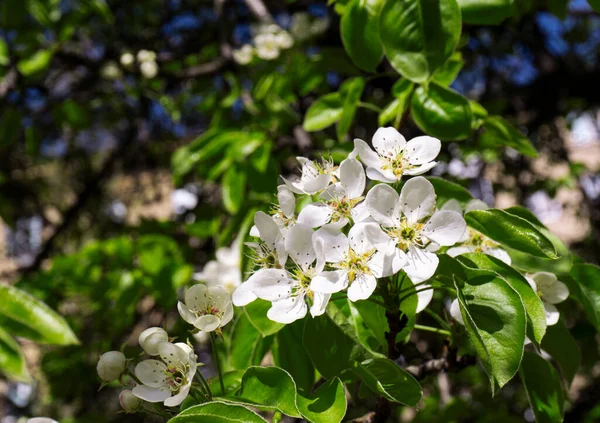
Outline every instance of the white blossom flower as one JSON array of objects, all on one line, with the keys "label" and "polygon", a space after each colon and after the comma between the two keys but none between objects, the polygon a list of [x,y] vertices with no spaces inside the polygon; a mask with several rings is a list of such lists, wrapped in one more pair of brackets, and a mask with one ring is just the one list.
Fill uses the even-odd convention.
[{"label": "white blossom flower", "polygon": [[[402,260],[404,257],[385,256],[382,252],[378,252],[375,247],[369,240],[366,234],[366,229],[370,226],[376,227],[376,223],[357,223],[350,230],[348,236],[336,230],[321,227],[312,237],[322,239],[324,244],[324,253],[327,261],[333,263],[332,267],[336,270],[322,272],[311,280],[311,290],[327,294],[331,294],[348,288],[348,298],[352,301],[364,300],[371,296],[377,285],[377,278],[391,276],[393,272],[392,260]],[[394,266],[398,268],[405,264],[401,261]]]},{"label": "white blossom flower", "polygon": [[301,41],[305,40],[311,36],[311,30],[312,28],[310,15],[306,12],[298,12],[293,15],[291,24],[290,31],[294,38]]},{"label": "white blossom flower", "polygon": [[216,250],[216,260],[212,260],[207,263],[201,271],[194,274],[194,280],[204,282],[209,286],[219,286],[223,288],[231,294],[242,282],[240,241],[237,238],[230,247],[222,247]]},{"label": "white blossom flower", "polygon": [[297,157],[298,162],[301,164],[301,175],[300,179],[294,182],[288,180],[282,177],[285,183],[292,192],[296,194],[315,194],[324,190],[333,182],[338,171],[338,167],[334,165],[332,161],[324,159],[320,162],[310,160],[303,157]]},{"label": "white blossom flower", "polygon": [[365,205],[362,203],[366,180],[364,169],[362,165],[355,159],[346,159],[341,164],[339,168],[339,182],[329,185],[321,195],[322,202],[310,204],[304,207],[300,212],[298,218],[298,222],[314,228],[322,226],[326,224],[330,224],[338,228],[345,226],[351,218],[354,222],[362,221],[368,217],[368,212]]},{"label": "white blossom flower", "polygon": [[328,28],[330,24],[330,22],[329,17],[321,17],[323,18],[318,18],[313,21],[310,27],[310,34],[313,35],[318,35],[324,33]]},{"label": "white blossom flower", "polygon": [[187,322],[193,325],[198,329],[207,332],[215,331],[229,323],[233,316],[233,307],[230,294],[224,289],[218,286],[208,286],[201,284],[197,284],[186,290],[184,302],[186,303],[178,302],[178,310],[182,318]]},{"label": "white blossom flower", "polygon": [[[452,257],[471,252],[480,252],[494,257],[509,265],[511,264],[511,259],[507,252],[501,248],[500,249],[498,244],[474,229],[467,227],[465,232],[458,242],[460,244],[448,249],[447,254]],[[467,204],[464,213],[474,210],[485,210],[490,207],[484,202],[475,198]],[[459,202],[455,199],[451,199],[442,206],[441,210],[452,210],[462,214],[463,210]]]},{"label": "white blossom flower", "polygon": [[254,41],[256,49],[256,53],[258,57],[264,60],[273,60],[278,57],[280,52],[276,37],[272,34],[260,34],[255,37]]},{"label": "white blossom flower", "polygon": [[126,52],[128,53],[123,53],[120,58],[120,61],[121,65],[127,68],[132,66],[135,60],[135,58],[132,53]]},{"label": "white blossom flower", "polygon": [[250,44],[245,44],[239,49],[234,49],[232,52],[232,56],[235,62],[241,65],[246,65],[251,62],[254,55],[254,49]]},{"label": "white blossom flower", "polygon": [[139,410],[142,404],[141,399],[135,396],[131,390],[123,390],[119,396],[119,402],[123,410],[127,413],[134,413]]},{"label": "white blossom flower", "polygon": [[566,300],[569,296],[569,288],[562,282],[558,281],[557,277],[553,273],[545,272],[538,272],[527,276],[526,278],[528,282],[542,301],[546,314],[546,321],[547,325],[554,325],[559,321],[560,313],[555,305]]},{"label": "white blossom flower", "polygon": [[331,295],[313,291],[310,287],[311,280],[323,270],[325,263],[325,259],[323,251],[323,240],[317,239],[313,246],[312,236],[314,232],[310,227],[301,224],[297,224],[289,229],[285,239],[285,248],[294,263],[294,268],[290,270],[282,269],[261,269],[254,273],[242,286],[246,285],[259,298],[272,302],[272,306],[267,313],[267,317],[274,321],[282,323],[290,323],[304,317],[308,311],[305,296],[312,300],[311,315],[315,316],[323,314]]},{"label": "white blossom flower", "polygon": [[119,79],[122,75],[121,70],[114,61],[108,61],[107,63],[103,65],[100,71],[101,74],[103,78],[110,80],[114,80]]},{"label": "white blossom flower", "polygon": [[44,417],[34,417],[36,418],[31,418],[27,419],[26,423],[58,423],[58,422],[52,419]]},{"label": "white blossom flower", "polygon": [[437,164],[434,160],[439,154],[441,147],[440,140],[427,136],[417,137],[407,142],[403,136],[395,129],[391,127],[377,129],[372,140],[375,153],[364,140],[354,139],[355,147],[352,155],[357,155],[367,167],[367,175],[370,179],[389,183],[400,181],[403,175],[419,175],[425,173]]},{"label": "white blossom flower", "polygon": [[190,346],[184,343],[175,343],[164,342],[159,345],[159,355],[161,360],[150,359],[140,362],[135,369],[135,374],[142,384],[134,387],[132,391],[135,396],[145,401],[153,403],[163,402],[165,406],[173,407],[181,404],[188,395],[197,369],[197,358]]},{"label": "white blossom flower", "polygon": [[154,61],[145,61],[140,64],[140,71],[145,78],[150,79],[155,78],[158,73],[158,66],[156,62]]},{"label": "white blossom flower", "polygon": [[154,62],[156,59],[156,54],[154,51],[142,49],[142,50],[138,51],[137,56],[137,58],[138,62],[142,63],[147,62]]},{"label": "white blossom flower", "polygon": [[277,44],[280,49],[287,49],[292,47],[294,43],[293,37],[286,31],[281,30],[276,34],[275,35],[275,40]]},{"label": "white blossom flower", "polygon": [[110,351],[101,355],[101,356],[97,364],[97,373],[101,379],[107,382],[113,381],[119,379],[125,370],[126,366],[126,357],[122,352],[116,351]]},{"label": "white blossom flower", "polygon": [[[383,184],[376,185],[367,195],[365,202],[371,216],[382,228],[369,226],[367,233],[375,247],[388,255],[396,254],[399,258],[391,263],[400,263],[405,255],[407,260],[403,268],[413,283],[419,283],[427,280],[434,274],[439,262],[437,255],[426,249],[432,242],[440,246],[451,246],[461,238],[466,228],[466,223],[459,213],[449,210],[435,211],[435,202],[436,196],[432,184],[423,177],[415,177],[406,182],[399,195],[391,186]],[[432,298],[432,290],[419,292],[419,302],[417,312],[422,310]],[[401,269],[393,268],[394,273]],[[421,288],[427,288],[424,284]]]},{"label": "white blossom flower", "polygon": [[143,331],[139,336],[138,340],[139,344],[145,352],[149,355],[154,356],[158,355],[158,348],[159,344],[163,342],[167,342],[169,339],[167,332],[163,329],[159,327],[152,327]]},{"label": "white blossom flower", "polygon": [[273,211],[273,218],[280,228],[283,236],[289,227],[293,226],[296,222],[295,209],[296,211],[296,200],[294,194],[287,185],[279,185],[277,195],[279,204]]},{"label": "white blossom flower", "polygon": [[458,299],[454,299],[451,304],[450,307],[450,313],[453,318],[462,325],[464,325],[464,321],[460,310],[460,307]]}]

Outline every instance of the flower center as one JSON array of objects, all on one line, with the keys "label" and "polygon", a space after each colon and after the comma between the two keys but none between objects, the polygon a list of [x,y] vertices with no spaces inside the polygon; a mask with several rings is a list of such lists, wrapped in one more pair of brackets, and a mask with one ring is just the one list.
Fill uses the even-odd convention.
[{"label": "flower center", "polygon": [[403,251],[407,251],[410,245],[416,245],[424,248],[424,241],[421,236],[421,231],[423,227],[423,223],[417,223],[411,226],[408,222],[406,218],[402,218],[402,220],[397,227],[385,229],[387,233],[391,238],[396,239],[397,247]]},{"label": "flower center", "polygon": [[263,241],[259,244],[255,245],[251,245],[251,252],[249,255],[251,260],[260,268],[281,268],[281,267],[276,249],[270,249]]},{"label": "flower center", "polygon": [[492,241],[481,233],[470,228],[467,229],[468,240],[463,244],[473,247],[475,252],[484,252],[489,249],[496,248],[498,244]]},{"label": "flower center", "polygon": [[331,217],[330,222],[336,222],[343,218],[350,218],[352,209],[361,201],[362,201],[364,197],[360,197],[352,199],[344,196],[344,197],[337,198],[329,201],[328,204],[334,211]]},{"label": "flower center", "polygon": [[383,162],[382,170],[387,170],[391,171],[398,178],[400,178],[406,170],[413,168],[414,166],[409,163],[407,158],[404,155],[404,150],[398,150],[393,152],[388,152],[386,156],[380,156]]},{"label": "flower center", "polygon": [[177,393],[183,385],[187,384],[187,374],[189,369],[189,365],[184,365],[181,363],[177,363],[179,365],[169,364],[167,368],[164,372],[167,378],[167,383],[169,387],[173,393]]},{"label": "flower center", "polygon": [[352,249],[349,249],[344,260],[333,265],[334,268],[343,269],[347,270],[349,283],[352,283],[359,274],[371,274],[371,270],[367,265],[370,259],[376,251],[375,249],[370,250],[361,254]]}]

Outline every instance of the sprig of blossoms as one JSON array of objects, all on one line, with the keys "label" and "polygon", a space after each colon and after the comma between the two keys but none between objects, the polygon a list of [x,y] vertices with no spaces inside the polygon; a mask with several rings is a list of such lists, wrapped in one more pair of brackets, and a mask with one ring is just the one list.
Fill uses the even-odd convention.
[{"label": "sprig of blossoms", "polygon": [[250,63],[255,56],[263,60],[270,61],[279,57],[281,50],[285,50],[291,48],[294,44],[294,39],[291,34],[275,24],[260,24],[253,27],[253,45],[249,44],[245,44],[238,49],[233,50],[232,55],[234,60],[241,65],[246,65]]}]

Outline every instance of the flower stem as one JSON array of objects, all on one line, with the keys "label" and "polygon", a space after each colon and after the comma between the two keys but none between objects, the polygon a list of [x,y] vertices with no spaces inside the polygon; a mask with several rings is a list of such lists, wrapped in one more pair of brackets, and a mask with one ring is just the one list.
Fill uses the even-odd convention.
[{"label": "flower stem", "polygon": [[450,330],[450,326],[444,319],[434,312],[428,308],[425,308],[423,311],[439,323],[442,327],[443,328],[447,330]]},{"label": "flower stem", "polygon": [[440,334],[447,336],[451,336],[451,332],[447,330],[442,329],[424,325],[414,324],[414,329],[420,330],[427,331]]},{"label": "flower stem", "polygon": [[195,376],[197,380],[198,379],[205,392],[205,396],[206,394],[212,401],[212,392],[208,383],[206,379],[198,369]]},{"label": "flower stem", "polygon": [[218,352],[216,346],[216,337],[214,333],[215,332],[210,332],[210,336],[213,354],[213,359],[215,363],[219,377],[220,386],[222,393],[222,395],[225,395],[225,390],[222,372],[219,359]]},{"label": "flower stem", "polygon": [[137,377],[133,371],[131,371],[129,367],[126,367],[126,369],[125,373],[133,379],[137,384],[142,385],[144,384],[137,378]]}]

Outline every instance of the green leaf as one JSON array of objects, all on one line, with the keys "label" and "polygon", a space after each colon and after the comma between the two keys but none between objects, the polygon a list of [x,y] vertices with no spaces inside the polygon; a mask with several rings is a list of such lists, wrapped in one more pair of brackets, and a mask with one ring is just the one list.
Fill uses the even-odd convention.
[{"label": "green leaf", "polygon": [[444,65],[435,72],[433,79],[440,84],[447,87],[455,80],[458,74],[464,65],[464,61],[460,52],[455,52],[444,64]]},{"label": "green leaf", "polygon": [[380,13],[379,27],[380,37],[385,53],[393,67],[405,77],[416,83],[423,83],[430,79],[438,68],[442,66],[452,54],[459,40],[461,29],[461,19],[460,10],[455,0],[441,0],[433,2],[426,0],[397,0],[399,1],[386,1]]},{"label": "green leaf", "polygon": [[375,352],[379,352],[386,351],[387,346],[387,342],[385,338],[385,332],[389,330],[387,319],[385,315],[385,308],[379,305],[369,301],[360,301],[354,302],[348,301],[348,305],[351,313],[351,320],[355,326],[358,337],[363,345],[368,349]]},{"label": "green leaf", "polygon": [[589,5],[593,8],[592,9],[596,11],[596,12],[600,12],[600,0],[587,0]]},{"label": "green leaf", "polygon": [[455,199],[461,203],[464,206],[474,198],[467,189],[458,184],[439,177],[427,177],[427,180],[433,185],[436,195],[437,206],[439,207],[451,199]]},{"label": "green leaf", "polygon": [[422,391],[421,387],[414,377],[391,360],[386,358],[375,358],[364,361],[360,363],[356,362],[353,370],[367,385],[372,391],[378,393],[388,400],[410,406],[415,407],[419,401],[422,395]]},{"label": "green leaf", "polygon": [[478,25],[497,25],[513,14],[513,0],[458,0],[458,3],[461,9],[463,22]]},{"label": "green leaf", "polygon": [[20,60],[17,64],[17,68],[20,73],[25,76],[29,76],[42,71],[46,69],[49,65],[53,56],[53,50],[49,49],[45,50],[40,50],[28,57]]},{"label": "green leaf", "polygon": [[[413,91],[414,84],[407,79],[400,79],[392,86],[392,93],[395,98],[379,115],[378,120],[379,126],[383,126],[394,119],[399,122],[407,108],[408,108],[410,97]],[[393,126],[398,126],[395,122]]]},{"label": "green leaf", "polygon": [[236,214],[240,210],[241,206],[244,202],[246,185],[246,173],[237,166],[230,166],[224,175],[222,182],[222,189],[223,203],[227,211],[232,214]]},{"label": "green leaf", "polygon": [[342,97],[339,92],[335,92],[323,96],[314,101],[308,109],[304,119],[303,127],[307,132],[312,132],[324,129],[336,123],[342,117],[343,107]]},{"label": "green leaf", "polygon": [[365,86],[365,80],[361,77],[354,77],[356,78],[351,78],[345,81],[339,89],[343,99],[343,107],[341,116],[336,129],[337,138],[341,141],[349,130],[352,124],[359,101]]},{"label": "green leaf", "polygon": [[557,252],[558,259],[552,259],[536,257],[531,255],[508,248],[506,249],[510,256],[512,261],[511,266],[527,272],[534,273],[538,271],[546,271],[560,275],[566,275],[570,272],[573,262],[573,257],[568,247],[555,235],[543,227],[539,227],[524,214],[519,211],[516,214],[508,209],[509,213],[517,215],[527,220],[535,226],[553,245]]},{"label": "green leaf", "polygon": [[242,378],[245,372],[245,368],[244,370],[236,370],[230,371],[223,373],[223,382],[225,389],[225,394],[221,390],[219,379],[219,375],[215,375],[207,380],[209,384],[213,396],[224,396],[231,395],[238,391],[241,385]]},{"label": "green leaf", "polygon": [[298,409],[306,420],[313,423],[340,423],[345,416],[347,405],[346,397],[343,383],[337,377],[324,383],[313,393],[306,397],[299,394],[297,398]]},{"label": "green leaf", "polygon": [[471,211],[465,214],[465,220],[469,226],[495,241],[510,248],[530,254],[537,257],[548,258],[554,259],[558,258],[556,250],[551,241],[545,236],[534,226],[526,220],[522,218],[498,209],[490,209],[486,210],[477,210]]},{"label": "green leaf", "polygon": [[[572,294],[581,302],[588,318],[595,327],[600,331],[600,267],[590,264],[577,264],[572,267],[570,275],[577,284],[575,287],[572,283],[568,284]],[[568,283],[569,280],[564,281]]]},{"label": "green leaf", "polygon": [[185,410],[175,417],[169,420],[169,423],[267,423],[267,421],[254,412],[241,405],[215,401],[191,407]]},{"label": "green leaf", "polygon": [[490,116],[485,119],[483,127],[483,132],[480,136],[480,144],[485,147],[504,146],[513,148],[523,154],[530,157],[537,157],[538,153],[530,140],[526,137],[508,121],[499,116]]},{"label": "green leaf", "polygon": [[304,320],[299,320],[295,322],[287,325],[275,335],[275,342],[272,351],[274,364],[290,373],[296,384],[299,391],[307,393],[311,391],[315,381],[315,369],[302,343],[302,337],[304,325]]},{"label": "green leaf", "polygon": [[566,379],[569,385],[572,383],[575,376],[581,365],[581,353],[575,340],[569,331],[562,319],[557,324],[548,326],[546,334],[541,345],[542,349],[552,356],[559,366],[565,379]]},{"label": "green leaf", "polygon": [[520,375],[534,413],[536,422],[539,423],[559,423],[563,421],[564,411],[564,398],[562,388],[558,374],[551,364],[535,353],[530,352],[526,352],[523,358]]},{"label": "green leaf", "polygon": [[70,345],[79,343],[77,338],[63,318],[45,304],[24,291],[12,286],[0,285],[0,314],[26,327],[39,334],[40,338],[44,343],[60,345]]},{"label": "green leaf", "polygon": [[492,271],[505,279],[510,285],[520,296],[527,314],[527,335],[538,347],[544,336],[547,327],[545,310],[542,302],[528,282],[519,272],[500,260],[494,257],[480,253],[470,253],[456,257],[458,260],[468,266]]},{"label": "green leaf", "polygon": [[9,48],[7,42],[3,39],[5,38],[0,38],[0,66],[5,66],[9,64],[10,62],[9,52]]},{"label": "green leaf", "polygon": [[545,228],[544,224],[535,216],[535,214],[528,209],[522,206],[513,206],[503,210],[509,213],[520,217],[528,221],[532,224],[541,228]]},{"label": "green leaf", "polygon": [[244,307],[244,310],[250,322],[260,333],[264,337],[274,334],[283,328],[285,325],[268,319],[266,315],[268,310],[271,306],[271,303],[265,300],[257,299]]},{"label": "green leaf", "polygon": [[420,129],[432,136],[445,140],[454,140],[465,139],[471,135],[471,127],[472,113],[468,100],[460,94],[450,89],[436,83],[432,81],[428,87],[421,86],[416,89],[411,101],[411,116]]},{"label": "green leaf", "polygon": [[462,283],[455,281],[455,285],[462,315],[468,335],[475,347],[478,356],[489,377],[493,394],[507,383],[518,371],[523,353],[526,329],[526,319],[525,310],[519,294],[502,278],[492,272],[464,267],[468,279]]},{"label": "green leaf", "polygon": [[352,0],[347,6],[341,19],[340,28],[342,41],[347,52],[355,65],[365,71],[374,73],[383,56],[383,48],[379,36],[378,20],[383,0]]},{"label": "green leaf", "polygon": [[235,398],[254,405],[259,408],[277,410],[291,417],[301,417],[296,402],[296,386],[291,376],[283,369],[276,367],[250,367],[243,376],[241,389],[239,393]]},{"label": "green leaf", "polygon": [[246,313],[239,313],[231,329],[231,341],[227,356],[229,368],[244,370],[251,365],[260,364],[266,352],[263,347],[264,344],[262,335],[258,331],[251,323]]},{"label": "green leaf", "polygon": [[24,357],[18,344],[8,333],[4,331],[3,327],[0,327],[0,372],[4,373],[9,378],[17,381],[26,382],[30,382],[31,378],[28,371]]}]

